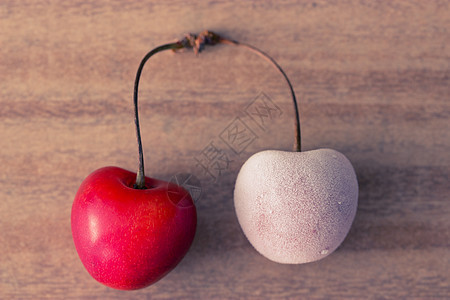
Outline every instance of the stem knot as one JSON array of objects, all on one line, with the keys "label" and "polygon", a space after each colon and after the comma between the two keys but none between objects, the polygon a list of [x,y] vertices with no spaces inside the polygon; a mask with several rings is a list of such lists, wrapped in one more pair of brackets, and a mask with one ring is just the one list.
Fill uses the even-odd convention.
[{"label": "stem knot", "polygon": [[222,39],[219,35],[213,32],[205,30],[201,33],[197,35],[191,33],[186,35],[182,40],[178,41],[178,43],[181,47],[179,48],[192,48],[194,52],[196,55],[204,50],[205,46],[208,45],[214,45],[220,43]]}]

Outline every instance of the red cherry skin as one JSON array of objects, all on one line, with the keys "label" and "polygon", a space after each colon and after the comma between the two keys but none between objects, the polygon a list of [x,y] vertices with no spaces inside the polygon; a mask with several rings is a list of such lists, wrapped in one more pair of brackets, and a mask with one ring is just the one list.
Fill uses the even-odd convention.
[{"label": "red cherry skin", "polygon": [[189,193],[178,185],[146,177],[145,180],[147,189],[133,189],[136,174],[117,167],[106,167],[97,170],[90,174],[82,183],[74,199],[71,215],[71,225],[73,238],[77,252],[83,264],[92,277],[101,283],[110,287],[123,290],[133,290],[147,287],[162,278],[176,266],[186,254],[191,245],[195,235],[197,220],[196,209]]}]

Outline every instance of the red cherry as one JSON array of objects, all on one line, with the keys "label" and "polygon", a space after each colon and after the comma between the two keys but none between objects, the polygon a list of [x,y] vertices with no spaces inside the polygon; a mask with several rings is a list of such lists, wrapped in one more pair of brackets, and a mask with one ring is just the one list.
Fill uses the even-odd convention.
[{"label": "red cherry", "polygon": [[108,286],[118,289],[131,290],[145,287],[159,280],[176,266],[186,254],[193,240],[196,229],[196,210],[190,195],[181,187],[174,184],[146,177],[145,181],[146,189],[133,189],[136,174],[117,167],[105,167],[93,172],[83,181],[74,200],[71,218],[73,239],[80,258],[87,271],[98,281]]},{"label": "red cherry", "polygon": [[139,157],[139,168],[137,174],[115,167],[102,168],[89,175],[82,183],[75,197],[72,208],[71,222],[73,239],[80,258],[86,269],[97,281],[114,288],[128,290],[143,288],[159,280],[176,266],[187,252],[193,240],[196,229],[196,209],[188,192],[178,185],[146,177],[144,173],[144,160],[138,114],[138,86],[143,67],[148,59],[157,52],[170,49],[179,49],[185,47],[178,42],[158,47],[151,51],[142,59],[136,75],[133,100]]}]

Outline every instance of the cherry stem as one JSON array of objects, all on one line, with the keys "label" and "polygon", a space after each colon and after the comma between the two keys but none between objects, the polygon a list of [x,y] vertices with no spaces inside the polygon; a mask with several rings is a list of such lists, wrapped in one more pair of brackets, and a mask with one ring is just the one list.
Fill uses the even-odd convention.
[{"label": "cherry stem", "polygon": [[298,105],[293,87],[288,77],[284,71],[278,63],[270,56],[261,50],[251,45],[242,43],[232,40],[222,38],[221,43],[230,44],[243,47],[252,51],[269,61],[282,75],[285,79],[289,87],[291,94],[292,100],[294,105],[296,122],[295,123],[296,139],[295,137],[294,151],[301,152],[301,140],[300,119]]},{"label": "cherry stem", "polygon": [[134,189],[146,189],[145,183],[144,160],[142,141],[140,131],[139,119],[138,112],[138,91],[139,83],[142,71],[145,64],[150,57],[159,52],[172,49],[174,50],[184,48],[179,42],[162,45],[156,48],[147,53],[141,62],[137,71],[134,87],[134,94],[133,98],[134,104],[135,124],[136,128],[136,134],[138,146],[139,158],[139,168],[137,173],[136,182],[134,185]]},{"label": "cherry stem", "polygon": [[196,55],[205,49],[205,45],[214,45],[219,43],[240,46],[252,51],[270,62],[284,77],[289,87],[294,105],[296,121],[296,136],[295,140],[294,151],[301,152],[301,139],[300,122],[298,106],[294,90],[292,85],[286,74],[283,70],[273,58],[261,50],[253,46],[224,38],[210,31],[205,31],[198,35],[190,34],[180,41],[159,46],[147,53],[141,61],[136,75],[133,95],[136,133],[139,155],[139,168],[137,173],[136,182],[133,187],[136,189],[146,189],[145,183],[144,160],[143,150],[140,129],[138,111],[138,91],[139,83],[143,68],[148,59],[157,53],[167,50],[179,50],[185,48],[192,48]]}]

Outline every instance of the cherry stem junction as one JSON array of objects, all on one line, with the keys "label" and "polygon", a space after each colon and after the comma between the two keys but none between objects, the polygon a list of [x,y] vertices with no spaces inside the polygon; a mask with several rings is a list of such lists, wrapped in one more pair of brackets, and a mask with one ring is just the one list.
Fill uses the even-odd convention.
[{"label": "cherry stem junction", "polygon": [[294,105],[296,121],[295,126],[296,133],[294,151],[301,152],[301,137],[299,111],[295,93],[292,85],[286,74],[274,59],[264,52],[253,46],[236,41],[224,38],[210,31],[205,31],[198,35],[188,34],[186,37],[179,41],[159,46],[147,53],[141,61],[135,79],[133,100],[134,104],[134,109],[136,133],[139,155],[139,166],[136,179],[134,186],[135,189],[146,189],[145,183],[144,160],[143,150],[140,129],[138,111],[138,91],[139,83],[143,68],[148,59],[158,53],[167,50],[171,50],[175,51],[183,49],[192,49],[196,55],[202,51],[203,51],[206,45],[225,44],[240,46],[252,51],[267,60],[279,71],[286,81],[289,87]]}]

